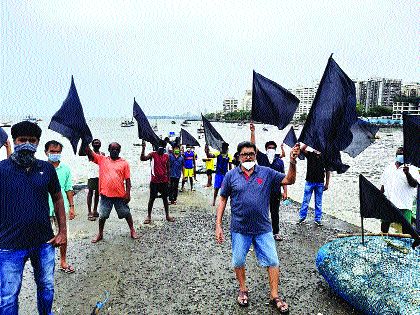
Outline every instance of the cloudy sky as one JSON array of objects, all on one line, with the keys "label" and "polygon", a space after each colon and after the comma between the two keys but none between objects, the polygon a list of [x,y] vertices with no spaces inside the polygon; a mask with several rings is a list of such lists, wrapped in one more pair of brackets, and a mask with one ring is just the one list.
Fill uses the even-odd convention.
[{"label": "cloudy sky", "polygon": [[334,52],[334,59],[352,79],[365,79],[376,76],[401,79],[405,82],[419,81],[419,9],[417,1],[336,1],[282,1],[278,0],[202,1],[103,1],[19,1],[3,0],[1,4],[1,58],[0,121],[5,118],[30,114],[49,118],[60,106],[67,95],[72,74],[87,116],[123,117],[131,115],[134,96],[147,115],[175,114],[208,112],[221,109],[223,98],[232,96],[241,99],[246,89],[251,89],[253,69],[287,88],[310,84],[321,77],[329,56]]}]

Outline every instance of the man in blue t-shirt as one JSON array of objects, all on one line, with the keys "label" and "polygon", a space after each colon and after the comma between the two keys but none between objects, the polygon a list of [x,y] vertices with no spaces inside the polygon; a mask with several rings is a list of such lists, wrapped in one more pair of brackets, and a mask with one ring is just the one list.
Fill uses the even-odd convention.
[{"label": "man in blue t-shirt", "polygon": [[[275,141],[268,141],[265,145],[266,154],[262,153],[261,151],[257,149],[256,159],[259,166],[264,166],[269,167],[279,172],[284,173],[284,164],[282,159],[285,155],[282,143],[281,148],[281,155],[275,153],[277,148],[277,145]],[[274,239],[277,241],[281,241],[282,239],[279,233],[279,218],[280,196],[283,200],[287,199],[287,185],[282,185],[282,187],[277,187],[273,189],[270,195],[270,212],[273,231]],[[251,137],[251,142],[256,144],[255,137],[255,127],[253,123],[250,123]],[[281,193],[281,188],[284,190]]]},{"label": "man in blue t-shirt", "polygon": [[184,159],[183,178],[182,182],[181,191],[185,190],[184,189],[185,182],[189,179],[190,183],[191,191],[195,190],[193,186],[193,179],[196,180],[196,155],[193,149],[193,146],[190,145],[186,145],[187,149],[183,154]]},{"label": "man in blue t-shirt", "polygon": [[180,149],[179,145],[175,144],[172,148],[171,154],[169,152],[170,174],[169,195],[169,199],[171,204],[176,205],[177,201],[179,181],[182,173],[183,172],[184,158],[180,153]]},{"label": "man in blue t-shirt", "polygon": [[220,153],[218,152],[214,153],[210,153],[208,146],[205,147],[205,151],[207,158],[216,158],[216,167],[214,187],[214,192],[213,201],[212,205],[215,206],[217,196],[225,175],[228,171],[232,169],[232,156],[228,152],[229,144],[223,141],[222,145],[222,149]]},{"label": "man in blue t-shirt", "polygon": [[290,165],[287,175],[278,172],[270,168],[256,165],[256,145],[247,141],[239,144],[237,150],[239,154],[241,164],[227,173],[223,181],[220,196],[220,200],[217,210],[215,236],[218,243],[225,241],[222,226],[222,220],[228,197],[231,197],[231,228],[232,250],[232,262],[239,285],[239,292],[237,301],[240,306],[248,306],[248,290],[246,285],[245,268],[245,260],[251,244],[253,244],[256,256],[261,266],[267,267],[269,276],[270,294],[270,304],[281,312],[286,312],[289,306],[278,296],[279,263],[269,215],[269,209],[270,195],[273,188],[282,185],[290,185],[294,183],[296,178],[296,158],[299,154],[299,144],[292,149],[290,157]]},{"label": "man in blue t-shirt", "polygon": [[[12,126],[11,132],[14,145],[14,151],[9,158],[0,162],[0,295],[0,314],[18,314],[18,295],[21,287],[23,271],[26,261],[30,259],[34,272],[34,276],[37,287],[37,302],[39,314],[52,314],[52,307],[54,295],[54,283],[55,247],[64,246],[67,242],[66,220],[63,199],[57,174],[54,168],[50,163],[36,159],[35,155],[42,131],[38,125],[27,121],[23,121]],[[54,237],[49,216],[50,212],[48,200],[49,193],[51,194],[58,223],[58,233]]]}]

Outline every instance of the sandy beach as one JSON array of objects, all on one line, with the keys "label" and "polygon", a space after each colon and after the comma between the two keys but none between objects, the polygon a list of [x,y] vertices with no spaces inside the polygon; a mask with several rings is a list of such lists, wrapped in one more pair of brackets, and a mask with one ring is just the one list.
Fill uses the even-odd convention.
[{"label": "sandy beach", "polygon": [[[250,306],[244,310],[236,304],[237,285],[231,265],[229,226],[229,209],[225,212],[224,223],[226,242],[221,245],[215,244],[214,231],[215,207],[210,207],[212,190],[196,186],[198,191],[187,191],[179,195],[177,206],[171,206],[170,211],[177,218],[175,223],[165,222],[162,200],[155,201],[152,225],[146,226],[142,223],[145,216],[148,194],[147,186],[133,189],[131,207],[135,225],[140,236],[139,240],[130,239],[127,226],[124,220],[118,220],[115,211],[106,223],[104,241],[92,245],[90,241],[97,231],[97,222],[88,221],[85,207],[86,191],[81,191],[75,197],[77,218],[70,222],[68,261],[73,264],[76,270],[75,274],[65,274],[56,268],[54,314],[89,314],[106,289],[111,297],[100,314],[276,314],[268,304],[268,279],[266,271],[258,265],[253,252],[249,253],[247,260],[247,276],[250,293]],[[280,232],[284,239],[277,243],[281,270],[280,289],[290,306],[290,314],[332,314],[336,315],[358,314],[348,304],[333,294],[315,268],[315,257],[320,246],[333,239],[337,233],[355,232],[361,229],[325,214],[323,227],[316,227],[308,216],[308,223],[301,226],[295,224],[299,205],[294,203],[280,208]],[[20,299],[20,314],[36,314],[36,292],[29,262],[25,269]]]}]

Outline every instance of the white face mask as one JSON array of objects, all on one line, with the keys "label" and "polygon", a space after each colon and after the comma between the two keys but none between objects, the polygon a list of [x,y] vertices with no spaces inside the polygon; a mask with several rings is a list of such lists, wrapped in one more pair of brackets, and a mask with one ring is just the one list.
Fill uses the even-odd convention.
[{"label": "white face mask", "polygon": [[268,159],[270,163],[271,164],[272,164],[275,156],[275,149],[267,149],[267,152],[266,152]]},{"label": "white face mask", "polygon": [[245,169],[249,171],[251,169],[255,166],[256,162],[255,164],[255,161],[250,161],[246,162],[242,162],[241,164]]}]

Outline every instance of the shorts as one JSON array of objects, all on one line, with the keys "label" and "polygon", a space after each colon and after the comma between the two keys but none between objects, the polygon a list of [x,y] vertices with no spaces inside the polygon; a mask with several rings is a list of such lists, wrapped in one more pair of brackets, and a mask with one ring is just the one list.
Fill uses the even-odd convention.
[{"label": "shorts", "polygon": [[226,175],[218,174],[216,172],[214,183],[214,188],[217,189],[221,188],[222,183],[225,176]]},{"label": "shorts", "polygon": [[214,173],[214,170],[210,169],[207,169],[206,172],[206,174],[210,176],[211,175]]},{"label": "shorts", "polygon": [[98,191],[99,182],[99,178],[97,177],[95,178],[90,178],[88,179],[88,183],[87,185],[89,190],[93,190]]},{"label": "shorts", "polygon": [[113,206],[114,206],[117,213],[119,219],[127,218],[131,215],[129,206],[125,203],[124,199],[120,197],[109,197],[102,195],[100,195],[100,199],[99,216],[100,219],[108,219]]},{"label": "shorts", "polygon": [[234,268],[244,267],[245,265],[246,256],[252,243],[253,247],[254,245],[255,254],[259,263],[263,267],[275,267],[279,266],[279,262],[274,238],[272,232],[261,234],[255,235],[243,234],[231,232],[232,248],[232,264]]},{"label": "shorts", "polygon": [[192,178],[194,175],[194,169],[192,168],[193,169],[188,169],[184,168],[184,177],[187,178]]},{"label": "shorts", "polygon": [[154,199],[158,197],[158,193],[160,193],[162,198],[168,198],[169,188],[169,183],[155,183],[151,182],[150,185],[150,198]]}]

